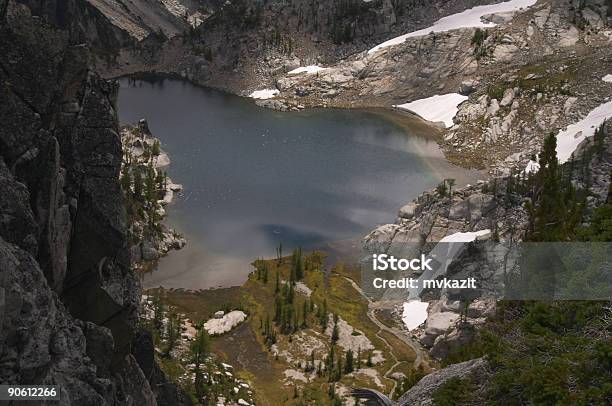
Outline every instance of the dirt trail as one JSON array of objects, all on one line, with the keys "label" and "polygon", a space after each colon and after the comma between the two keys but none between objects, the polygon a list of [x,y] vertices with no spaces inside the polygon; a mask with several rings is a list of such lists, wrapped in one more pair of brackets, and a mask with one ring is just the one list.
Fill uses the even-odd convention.
[{"label": "dirt trail", "polygon": [[[367,315],[370,320],[378,326],[380,330],[386,331],[392,334],[410,346],[415,353],[414,369],[416,369],[422,366],[426,369],[430,368],[427,352],[417,341],[413,339],[405,332],[397,328],[388,326],[381,322],[376,318],[375,311],[386,306],[385,302],[374,302],[367,296],[355,281],[348,277],[344,276],[344,277],[353,287],[356,290],[368,301],[368,311]],[[379,336],[388,346],[388,342]],[[395,368],[395,364],[391,369]]]}]

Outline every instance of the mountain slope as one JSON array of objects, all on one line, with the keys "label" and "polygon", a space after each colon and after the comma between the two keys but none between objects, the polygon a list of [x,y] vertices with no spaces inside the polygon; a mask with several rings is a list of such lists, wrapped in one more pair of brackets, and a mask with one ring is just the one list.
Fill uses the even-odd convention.
[{"label": "mountain slope", "polygon": [[[88,68],[89,54],[87,46],[75,44],[70,32],[57,30],[31,17],[28,8],[13,2],[0,2],[0,97],[3,101],[0,116],[4,124],[0,130],[0,212],[0,382],[4,384],[56,384],[62,386],[61,405],[111,405],[129,402],[140,405],[156,405],[156,387],[152,388],[131,351],[141,287],[130,268],[127,246],[125,214],[118,179],[122,154],[114,103],[116,88]],[[183,404],[188,401],[177,395],[172,404]]]}]

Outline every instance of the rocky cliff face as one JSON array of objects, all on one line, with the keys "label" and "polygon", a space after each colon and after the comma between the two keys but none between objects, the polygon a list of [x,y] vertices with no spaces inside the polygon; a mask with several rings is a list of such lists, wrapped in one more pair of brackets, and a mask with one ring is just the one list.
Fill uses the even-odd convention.
[{"label": "rocky cliff face", "polygon": [[93,50],[106,60],[115,56],[119,48],[130,46],[135,42],[133,37],[119,26],[111,24],[101,9],[96,7],[96,2],[91,2],[78,0],[56,1],[18,0],[14,2],[27,6],[33,15],[41,17],[53,26],[67,32],[71,43],[88,43]]},{"label": "rocky cliff face", "polygon": [[15,384],[57,384],[62,386],[62,404],[83,405],[123,404],[156,405],[155,393],[130,350],[140,293],[139,283],[131,270],[127,248],[125,214],[118,181],[121,158],[121,145],[114,106],[116,89],[111,83],[101,79],[88,68],[89,52],[69,30],[57,30],[31,16],[28,7],[4,0],[0,5],[0,97],[3,101],[0,112],[3,125],[0,129],[0,307],[0,382]]},{"label": "rocky cliff face", "polygon": [[564,2],[541,0],[531,7],[512,14],[504,13],[488,17],[496,26],[479,32],[484,38],[478,39],[476,28],[467,28],[409,38],[401,44],[370,53],[362,52],[343,59],[315,75],[278,75],[274,85],[280,92],[274,101],[290,106],[388,107],[435,95],[460,92],[470,99],[461,105],[453,127],[449,129],[442,144],[446,157],[459,165],[490,169],[492,173],[509,173],[508,168],[518,163],[525,165],[541,145],[543,135],[571,124],[605,101],[609,94],[609,87],[600,80],[609,71],[611,48],[609,42],[610,29],[607,4],[604,0],[596,0]]},{"label": "rocky cliff face", "polygon": [[[388,253],[399,257],[431,247],[446,236],[486,230],[460,254],[446,271],[445,277],[461,279],[474,276],[478,281],[478,286],[488,293],[503,285],[507,253],[514,244],[524,240],[530,221],[525,203],[531,200],[530,191],[522,191],[516,187],[519,175],[495,178],[457,189],[452,196],[441,195],[439,191],[427,191],[418,198],[400,209],[395,223],[381,226],[369,233],[363,240],[365,250],[369,253]],[[495,300],[488,294],[467,303],[452,289],[443,289],[438,292],[423,292],[420,297],[429,302],[428,317],[422,329],[412,331],[435,359],[443,359],[449,354],[472,340],[477,328],[495,313]],[[585,203],[584,221],[588,222],[592,211],[609,201],[612,169],[612,119],[603,124],[603,145],[600,153],[592,155],[593,141],[590,137],[581,143],[571,159],[565,166],[573,186],[578,190],[589,191]],[[406,292],[390,292],[388,299],[403,300]],[[583,164],[584,170],[571,170]]]},{"label": "rocky cliff face", "polygon": [[425,2],[418,0],[403,1],[379,0],[365,2],[361,0],[321,1],[315,3],[303,0],[294,0],[287,2],[250,0],[212,4],[209,10],[213,11],[197,28],[188,30],[183,34],[162,42],[143,41],[134,49],[124,49],[116,63],[103,69],[111,76],[133,72],[152,71],[177,74],[199,83],[239,93],[269,84],[278,76],[301,65],[320,63],[331,64],[339,59],[363,50],[396,35],[423,27],[446,15],[458,12],[475,5],[492,2],[488,0],[440,0]]}]

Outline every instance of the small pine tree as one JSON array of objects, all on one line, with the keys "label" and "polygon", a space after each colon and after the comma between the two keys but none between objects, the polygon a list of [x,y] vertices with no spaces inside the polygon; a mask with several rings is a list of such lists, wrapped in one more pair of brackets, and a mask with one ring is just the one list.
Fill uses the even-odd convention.
[{"label": "small pine tree", "polygon": [[451,178],[445,180],[448,185],[448,194],[452,199],[453,194],[452,193],[452,189],[456,182],[455,179]]},{"label": "small pine tree", "polygon": [[292,304],[294,301],[295,296],[295,292],[293,284],[289,283],[287,288],[286,303],[288,304]]},{"label": "small pine tree", "polygon": [[152,146],[151,153],[151,155],[155,156],[159,156],[161,152],[160,144],[159,140],[155,140]]},{"label": "small pine tree", "polygon": [[605,124],[603,124],[595,130],[594,138],[595,150],[598,155],[601,156],[605,148]]},{"label": "small pine tree", "polygon": [[204,328],[200,328],[197,332],[195,337],[189,346],[189,353],[191,361],[194,365],[195,373],[194,389],[198,399],[203,399],[206,395],[207,389],[203,379],[201,368],[210,350],[210,341],[208,334]]},{"label": "small pine tree", "polygon": [[141,171],[140,171],[138,167],[134,172],[133,180],[134,186],[134,197],[138,200],[142,199],[143,195],[143,184]]},{"label": "small pine tree", "polygon": [[127,196],[131,196],[131,185],[132,181],[129,168],[128,166],[124,166],[122,169],[120,182],[122,189],[126,195]]},{"label": "small pine tree", "polygon": [[353,372],[353,353],[351,349],[349,349],[346,354],[344,369],[345,374],[347,374]]},{"label": "small pine tree", "polygon": [[159,293],[155,292],[152,297],[153,313],[153,325],[159,334],[162,328],[164,315],[165,313],[164,309],[164,305],[161,300]]},{"label": "small pine tree", "polygon": [[338,355],[337,366],[333,379],[337,382],[341,380],[344,371],[343,364],[342,354],[340,352]]},{"label": "small pine tree", "polygon": [[166,329],[166,348],[163,356],[170,357],[172,352],[175,348],[180,338],[182,322],[181,318],[178,314],[173,312],[168,318]]},{"label": "small pine tree", "polygon": [[265,284],[267,284],[268,280],[268,268],[267,263],[264,262],[263,264],[262,275],[262,282]]},{"label": "small pine tree", "polygon": [[275,282],[275,292],[277,295],[280,291],[280,279],[279,270],[276,271]]},{"label": "small pine tree", "polygon": [[319,321],[322,329],[325,330],[328,322],[327,305],[326,299],[324,299],[322,306],[319,307],[320,312],[319,317]]},{"label": "small pine tree", "polygon": [[437,193],[442,197],[445,197],[447,192],[447,187],[445,182],[440,182],[436,188]]},{"label": "small pine tree", "polygon": [[561,178],[556,150],[556,136],[552,133],[545,138],[543,148],[539,158],[540,168],[538,172],[536,181],[538,185],[535,199],[536,207],[531,207],[530,210],[531,223],[533,227],[527,238],[532,241],[558,241],[564,239],[562,231],[566,210],[561,187]]},{"label": "small pine tree", "polygon": [[302,327],[306,328],[307,326],[307,321],[309,310],[309,301],[310,300],[306,299],[303,304],[303,320]]},{"label": "small pine tree", "polygon": [[336,344],[339,338],[338,315],[334,315],[334,322],[331,337],[331,341],[332,345]]},{"label": "small pine tree", "polygon": [[275,315],[273,321],[278,325],[282,324],[281,323],[282,315],[282,305],[280,297],[277,296],[275,299]]},{"label": "small pine tree", "polygon": [[295,271],[295,277],[298,281],[304,278],[304,268],[301,248],[296,249]]},{"label": "small pine tree", "polygon": [[204,361],[208,354],[210,350],[210,339],[208,333],[203,327],[198,330],[194,339],[191,343],[189,349],[190,353],[191,361],[198,369]]}]

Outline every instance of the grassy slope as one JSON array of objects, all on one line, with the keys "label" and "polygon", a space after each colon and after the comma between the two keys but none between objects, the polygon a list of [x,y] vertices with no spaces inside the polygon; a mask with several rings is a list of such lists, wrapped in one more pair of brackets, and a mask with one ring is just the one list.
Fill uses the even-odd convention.
[{"label": "grassy slope", "polygon": [[[215,311],[225,307],[236,308],[242,306],[249,315],[248,321],[228,334],[212,339],[212,350],[235,367],[238,375],[251,381],[261,405],[295,404],[310,404],[325,405],[330,403],[327,393],[328,384],[326,376],[317,377],[307,384],[300,384],[300,397],[294,398],[294,385],[284,385],[284,370],[289,369],[299,369],[294,365],[288,364],[283,358],[275,359],[274,355],[266,349],[260,327],[266,316],[273,317],[275,302],[275,276],[278,271],[282,280],[289,280],[290,258],[283,258],[280,263],[276,260],[267,260],[268,280],[265,284],[252,273],[243,287],[195,292],[176,290],[165,292],[167,303],[177,308],[194,321],[207,320]],[[395,363],[395,359],[402,361],[392,372],[410,373],[414,356],[411,348],[390,334],[380,333],[391,347],[377,336],[378,328],[367,316],[368,304],[342,275],[348,275],[357,280],[355,271],[339,266],[327,277],[320,271],[323,259],[319,253],[305,257],[306,271],[303,281],[312,291],[311,301],[320,306],[325,299],[329,312],[337,314],[358,330],[362,331],[378,350],[382,351],[386,361],[375,366],[385,387],[383,391],[388,392],[393,388],[393,381],[383,376]],[[324,335],[313,313],[307,320],[308,328],[302,329],[296,334],[312,335],[322,340],[329,347],[329,337]],[[346,386],[373,386],[371,379],[362,375],[357,377],[344,376],[340,382]],[[291,344],[289,336],[277,334],[277,344],[279,348],[295,351],[297,346]],[[297,309],[301,309],[306,296],[297,292],[295,301]],[[304,354],[292,353],[296,358],[305,359]],[[315,358],[320,359],[326,354],[317,354]],[[366,354],[362,356],[364,367]]]}]

